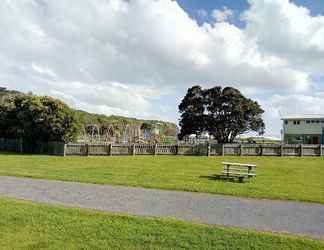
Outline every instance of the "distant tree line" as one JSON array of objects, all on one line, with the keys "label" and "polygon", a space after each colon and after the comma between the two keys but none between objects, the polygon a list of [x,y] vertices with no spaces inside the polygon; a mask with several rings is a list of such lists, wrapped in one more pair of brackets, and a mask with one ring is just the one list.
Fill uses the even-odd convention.
[{"label": "distant tree line", "polygon": [[[61,101],[47,96],[40,96],[20,94],[3,99],[6,101],[0,102],[0,137],[5,138],[20,138],[29,143],[55,141],[69,142],[75,140],[80,131],[80,126],[85,124],[87,121],[91,122],[109,123],[109,121],[140,124],[143,129],[154,128],[156,123],[162,125],[166,134],[172,134],[176,132],[177,130],[176,124],[156,121],[149,121],[116,116],[109,116],[95,114],[91,114],[86,112],[73,110]],[[199,86],[190,87],[179,106],[179,110],[181,115],[180,123],[181,129],[179,135],[179,139],[192,134],[200,135],[207,132],[209,135],[213,135],[215,139],[221,143],[232,142],[237,135],[250,131],[257,131],[260,135],[264,133],[265,125],[262,119],[263,110],[257,102],[243,96],[239,90],[229,87],[215,87],[208,89],[204,89]]]}]

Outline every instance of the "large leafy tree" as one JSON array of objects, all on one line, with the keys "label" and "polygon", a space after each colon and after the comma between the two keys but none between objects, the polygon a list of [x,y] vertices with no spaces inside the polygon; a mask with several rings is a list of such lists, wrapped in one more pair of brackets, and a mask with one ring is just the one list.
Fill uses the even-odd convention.
[{"label": "large leafy tree", "polygon": [[38,141],[42,142],[53,141],[59,141],[68,142],[73,140],[77,134],[78,126],[74,116],[74,112],[64,103],[56,99],[47,96],[43,97],[28,95],[23,96],[16,96],[4,104],[0,105],[0,118],[2,118],[0,124],[0,137],[19,138],[23,138],[26,142],[33,143]]},{"label": "large leafy tree", "polygon": [[204,132],[208,132],[209,134],[214,136],[216,140],[221,143],[233,142],[234,138],[238,135],[250,131],[255,131],[262,135],[264,132],[265,125],[262,119],[263,110],[257,102],[245,97],[237,89],[230,87],[220,88],[222,87],[216,87],[208,89],[203,89],[199,86],[195,86],[189,88],[186,95],[179,106],[179,110],[181,114],[180,124],[181,128],[179,135],[180,139],[187,135],[194,134],[198,135]]}]

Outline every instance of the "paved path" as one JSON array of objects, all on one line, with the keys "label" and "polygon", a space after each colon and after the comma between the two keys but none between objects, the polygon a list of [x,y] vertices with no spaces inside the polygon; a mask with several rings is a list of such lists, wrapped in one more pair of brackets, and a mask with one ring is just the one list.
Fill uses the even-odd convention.
[{"label": "paved path", "polygon": [[282,232],[293,234],[306,235],[315,238],[324,239],[324,205],[283,201],[259,200],[239,198],[217,195],[176,191],[169,191],[139,188],[118,186],[88,184],[68,182],[43,180],[23,178],[0,176],[0,195],[15,198],[47,203],[60,204],[67,206],[87,208],[102,210],[112,212],[125,213],[134,215],[154,217],[170,217],[182,220],[204,223],[255,229],[260,230]]}]

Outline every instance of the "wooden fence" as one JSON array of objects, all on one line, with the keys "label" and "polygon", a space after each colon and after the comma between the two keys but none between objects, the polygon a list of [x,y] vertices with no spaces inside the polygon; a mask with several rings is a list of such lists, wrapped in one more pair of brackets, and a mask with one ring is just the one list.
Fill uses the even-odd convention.
[{"label": "wooden fence", "polygon": [[66,145],[64,143],[60,142],[49,142],[45,143],[37,142],[31,145],[32,144],[23,143],[22,140],[14,139],[8,139],[0,138],[0,151],[13,152],[21,153],[34,154],[56,155],[63,156],[65,155],[65,149]]},{"label": "wooden fence", "polygon": [[20,140],[16,139],[12,139],[0,138],[0,151],[15,152],[21,152],[23,151],[22,146],[22,144]]},{"label": "wooden fence", "polygon": [[83,156],[94,155],[167,155],[186,155],[209,156],[324,156],[324,145],[307,145],[285,144],[200,144],[196,145],[190,144],[179,144],[175,145],[163,144],[65,144],[65,151],[64,155],[79,155]]},{"label": "wooden fence", "polygon": [[50,155],[60,155],[58,156],[73,155],[85,156],[96,155],[108,156],[117,155],[185,155],[208,156],[324,156],[324,145],[308,145],[286,144],[195,144],[176,144],[172,145],[168,144],[88,144],[74,144],[72,143],[66,144],[59,142],[37,143],[30,145],[23,143],[19,140],[11,139],[0,139],[0,151],[9,151],[23,153],[43,154]]}]

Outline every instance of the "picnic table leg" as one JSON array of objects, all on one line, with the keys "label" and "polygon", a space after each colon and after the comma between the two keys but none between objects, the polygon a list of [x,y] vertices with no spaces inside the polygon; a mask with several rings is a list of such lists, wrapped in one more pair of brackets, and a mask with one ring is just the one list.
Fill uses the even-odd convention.
[{"label": "picnic table leg", "polygon": [[230,165],[226,165],[226,168],[227,180],[229,179],[229,171]]}]

